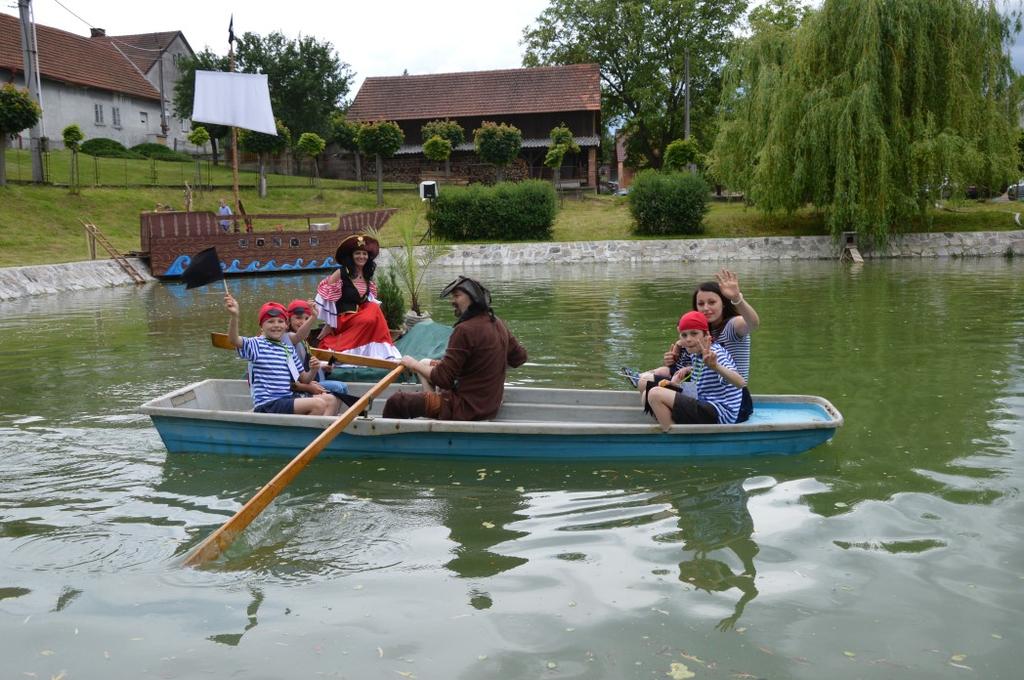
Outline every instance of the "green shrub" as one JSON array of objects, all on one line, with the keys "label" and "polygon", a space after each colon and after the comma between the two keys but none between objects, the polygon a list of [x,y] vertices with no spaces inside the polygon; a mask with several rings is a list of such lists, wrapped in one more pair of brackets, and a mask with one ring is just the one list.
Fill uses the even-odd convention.
[{"label": "green shrub", "polygon": [[404,324],[405,302],[393,267],[388,267],[383,273],[376,277],[377,281],[377,293],[381,304],[382,312],[387,322],[389,328],[402,328]]},{"label": "green shrub", "polygon": [[143,157],[151,159],[179,162],[192,162],[192,157],[186,154],[175,151],[162,144],[154,143],[142,143],[132,147],[130,151]]},{"label": "green shrub", "polygon": [[81,129],[77,124],[70,124],[63,129],[62,134],[63,143],[66,149],[75,151],[79,149],[84,138],[84,134]]},{"label": "green shrub", "polygon": [[632,232],[639,235],[699,234],[703,232],[702,220],[708,209],[708,187],[703,178],[696,174],[644,170],[638,174],[630,188],[629,199],[630,210],[635,221]]},{"label": "green shrub", "polygon": [[474,185],[462,190],[447,188],[433,201],[427,216],[433,233],[440,238],[451,241],[493,241],[548,240],[552,239],[552,227],[557,211],[557,197],[550,183],[539,180],[529,180],[518,183],[501,183],[491,187]]},{"label": "green shrub", "polygon": [[94,156],[114,158],[143,159],[142,155],[128,150],[120,143],[114,140],[107,138],[92,138],[82,143],[80,151],[88,155]]},{"label": "green shrub", "polygon": [[701,155],[699,148],[695,141],[692,138],[688,139],[677,139],[668,144],[665,150],[663,161],[663,167],[668,170],[681,171],[686,169],[689,164],[699,164]]}]

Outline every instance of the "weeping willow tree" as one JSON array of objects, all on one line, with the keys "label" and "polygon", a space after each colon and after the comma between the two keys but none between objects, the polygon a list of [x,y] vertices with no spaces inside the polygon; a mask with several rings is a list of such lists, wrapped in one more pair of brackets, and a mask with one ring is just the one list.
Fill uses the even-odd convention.
[{"label": "weeping willow tree", "polygon": [[[1007,48],[1012,35],[1020,29],[1020,14],[1001,15],[992,2],[980,0],[825,0],[820,9],[806,13],[801,21],[751,21],[755,32],[734,52],[727,67],[720,130],[712,154],[712,169],[728,186],[742,191],[761,210],[791,212],[809,203],[825,212],[831,232],[853,231],[877,244],[906,226],[909,217],[924,215],[943,185],[963,188],[968,182],[997,188],[1015,173],[1019,95]],[[774,5],[792,5],[791,0],[775,0]]]}]

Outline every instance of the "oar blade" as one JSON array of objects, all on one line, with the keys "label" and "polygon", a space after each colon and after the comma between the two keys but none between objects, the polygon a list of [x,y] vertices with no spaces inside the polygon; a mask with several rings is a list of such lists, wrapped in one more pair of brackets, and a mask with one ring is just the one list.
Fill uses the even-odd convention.
[{"label": "oar blade", "polygon": [[184,566],[195,567],[216,559],[229,547],[232,542],[279,494],[301,471],[311,461],[366,408],[370,401],[382,392],[402,374],[404,366],[397,363],[391,371],[362,395],[346,410],[337,416],[335,420],[263,487],[234,515],[205,540],[184,559]]}]

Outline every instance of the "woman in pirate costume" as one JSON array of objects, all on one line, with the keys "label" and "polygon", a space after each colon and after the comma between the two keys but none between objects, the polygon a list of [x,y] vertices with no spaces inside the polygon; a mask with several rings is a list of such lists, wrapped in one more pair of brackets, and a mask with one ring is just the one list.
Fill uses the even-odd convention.
[{"label": "woman in pirate costume", "polygon": [[377,288],[373,278],[376,258],[379,252],[378,240],[364,234],[354,234],[343,241],[337,249],[336,260],[341,267],[319,283],[315,300],[319,318],[325,323],[317,344],[323,348],[371,357],[395,360],[401,359],[401,354],[395,346],[377,297]]}]

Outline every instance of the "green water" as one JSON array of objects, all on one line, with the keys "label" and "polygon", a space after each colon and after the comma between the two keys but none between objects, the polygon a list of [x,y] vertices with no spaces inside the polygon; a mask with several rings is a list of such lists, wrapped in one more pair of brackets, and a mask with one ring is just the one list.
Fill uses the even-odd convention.
[{"label": "green water", "polygon": [[[147,419],[132,412],[143,401],[197,379],[240,376],[244,363],[209,345],[206,333],[227,328],[220,294],[159,285],[30,298],[0,305],[5,330],[0,358],[0,678],[67,678],[666,678],[677,662],[700,678],[1018,678],[1024,640],[1024,511],[1024,261],[997,259],[871,263],[858,270],[831,263],[737,263],[745,295],[760,311],[763,326],[753,338],[752,391],[824,395],[842,411],[847,423],[831,443],[793,458],[672,464],[572,464],[480,461],[316,460],[243,535],[222,561],[205,570],[181,570],[176,562],[278,471],[281,462],[167,454]],[[530,363],[509,375],[516,384],[622,389],[619,365],[656,366],[694,283],[712,274],[711,266],[512,267],[475,270],[494,290],[495,307],[530,351]],[[258,303],[310,294],[316,276],[232,280],[249,333]],[[460,271],[434,271],[427,288],[438,289]],[[446,305],[434,302],[435,317],[448,319]]]}]

